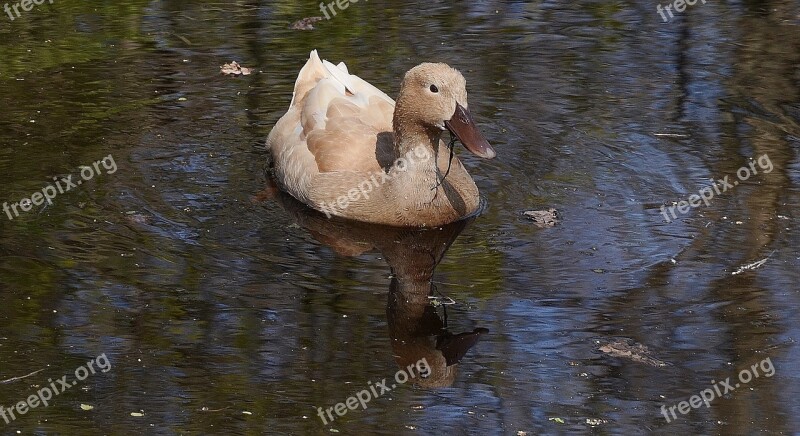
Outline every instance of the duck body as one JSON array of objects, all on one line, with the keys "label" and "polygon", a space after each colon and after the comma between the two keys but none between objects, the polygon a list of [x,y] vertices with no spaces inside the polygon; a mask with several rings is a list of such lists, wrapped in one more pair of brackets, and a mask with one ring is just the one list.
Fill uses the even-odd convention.
[{"label": "duck body", "polygon": [[460,73],[444,64],[423,64],[409,71],[403,81],[397,103],[380,90],[349,72],[344,64],[334,65],[319,58],[316,51],[312,51],[309,59],[298,75],[292,101],[287,112],[276,124],[266,140],[273,160],[275,178],[281,188],[303,203],[328,215],[360,221],[396,226],[431,227],[452,222],[476,212],[480,203],[479,191],[461,162],[440,139],[442,132],[448,128],[474,153],[491,159],[495,153],[477,129],[467,109],[465,83]]}]

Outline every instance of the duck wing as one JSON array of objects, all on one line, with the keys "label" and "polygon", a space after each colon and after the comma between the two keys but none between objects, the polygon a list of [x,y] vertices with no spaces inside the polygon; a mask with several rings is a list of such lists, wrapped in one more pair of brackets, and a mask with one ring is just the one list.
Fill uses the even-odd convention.
[{"label": "duck wing", "polygon": [[284,118],[289,117],[293,125],[291,129],[286,126],[275,125],[286,129],[282,141],[305,147],[314,159],[318,172],[370,172],[379,170],[386,159],[384,155],[391,153],[393,140],[392,119],[395,104],[393,100],[377,88],[355,75],[350,74],[344,62],[337,65],[321,60],[315,49],[299,74],[290,108]]}]

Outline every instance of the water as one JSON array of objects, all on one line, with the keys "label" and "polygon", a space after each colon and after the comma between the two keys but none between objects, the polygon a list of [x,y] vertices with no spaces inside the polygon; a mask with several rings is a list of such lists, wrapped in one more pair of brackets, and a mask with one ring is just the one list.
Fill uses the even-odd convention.
[{"label": "water", "polygon": [[[315,2],[85,2],[58,0],[0,20],[0,201],[15,203],[70,175],[79,181],[82,167],[111,156],[118,171],[99,165],[84,183],[12,219],[0,214],[0,380],[30,376],[0,384],[0,405],[8,408],[105,353],[110,365],[0,428],[2,434],[331,434],[393,434],[688,433],[710,434],[797,433],[798,357],[800,173],[800,2],[697,3],[664,24],[653,3],[539,2],[357,2],[306,32],[288,29],[293,20],[322,14]],[[471,110],[499,157],[488,162],[458,151],[488,203],[480,217],[440,230],[417,232],[348,225],[309,214],[269,187],[264,139],[289,102],[296,73],[313,48],[394,96],[404,71],[423,61],[443,61],[461,70],[467,78]],[[326,423],[317,414],[387,379],[425,356],[430,371]],[[716,180],[739,181],[736,171],[766,154],[770,163],[710,201],[665,219],[660,206],[686,201]],[[729,378],[741,386],[683,415],[677,405]],[[521,212],[552,207],[561,212],[561,224],[540,230]],[[220,75],[219,66],[234,60],[257,72],[237,79]],[[634,356],[610,355],[609,343],[629,345]],[[742,384],[738,374],[755,364],[760,376]],[[431,273],[434,293],[446,307],[428,305]],[[645,345],[652,360],[636,359]]]}]

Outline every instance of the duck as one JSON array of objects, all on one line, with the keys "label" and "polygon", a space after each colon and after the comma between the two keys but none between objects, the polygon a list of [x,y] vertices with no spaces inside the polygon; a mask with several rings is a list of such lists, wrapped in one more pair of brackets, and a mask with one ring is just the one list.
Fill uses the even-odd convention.
[{"label": "duck", "polygon": [[[433,227],[445,225],[478,213],[481,203],[478,187],[452,149],[457,139],[472,153],[482,158],[493,159],[497,154],[477,126],[468,106],[465,78],[459,71],[444,63],[422,63],[409,70],[403,78],[396,101],[370,83],[350,73],[344,63],[334,64],[319,57],[314,49],[297,76],[289,109],[276,123],[267,138],[273,177],[279,188],[307,206],[325,214],[355,221],[399,227]],[[450,131],[452,139],[447,145],[441,138],[445,131]]]}]

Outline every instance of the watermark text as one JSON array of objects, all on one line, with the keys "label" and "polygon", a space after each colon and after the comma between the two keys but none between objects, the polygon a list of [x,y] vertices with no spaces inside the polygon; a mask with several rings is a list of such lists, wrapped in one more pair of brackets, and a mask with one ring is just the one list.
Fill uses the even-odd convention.
[{"label": "watermark text", "polygon": [[740,371],[738,375],[739,382],[732,384],[730,376],[723,381],[717,382],[712,379],[712,385],[713,389],[709,388],[703,390],[697,395],[693,395],[686,401],[682,401],[669,407],[662,405],[660,410],[665,420],[669,423],[677,419],[676,409],[681,415],[685,415],[693,409],[700,408],[704,403],[707,408],[710,408],[711,402],[732,392],[736,389],[763,375],[768,378],[775,374],[775,369],[770,358],[767,358]]},{"label": "watermark text", "polygon": [[[677,218],[676,209],[681,214],[685,214],[689,212],[690,208],[695,208],[700,206],[702,201],[707,207],[714,197],[730,190],[739,185],[740,181],[746,181],[753,175],[759,175],[758,167],[766,174],[771,172],[774,168],[772,162],[767,154],[763,154],[756,160],[750,160],[748,166],[742,166],[736,173],[738,180],[729,181],[730,176],[728,175],[721,179],[719,179],[710,186],[705,187],[699,190],[698,194],[694,194],[689,196],[688,200],[683,200],[674,203],[669,207],[662,205],[660,211],[667,223]],[[757,162],[758,168],[755,167]]]},{"label": "watermark text", "polygon": [[[698,0],[674,0],[673,2],[669,3],[664,7],[660,4],[657,5],[657,11],[660,15],[665,23],[670,21],[674,16],[672,10],[674,8],[676,12],[681,13],[685,11],[687,5],[692,6],[696,4]],[[666,11],[669,16],[669,20],[665,15],[664,11]],[[706,0],[700,0],[702,4],[706,4]]]},{"label": "watermark text", "polygon": [[22,0],[13,4],[5,3],[3,9],[6,13],[11,21],[21,17],[20,9],[26,12],[32,11],[34,5],[39,6],[43,4],[47,1],[51,4],[53,4],[54,0]]},{"label": "watermark text", "polygon": [[349,410],[355,410],[360,407],[367,410],[367,404],[372,400],[380,397],[412,379],[418,375],[423,378],[428,377],[431,373],[431,369],[426,359],[422,358],[414,364],[400,370],[395,374],[394,381],[396,381],[387,387],[387,379],[383,379],[379,382],[373,383],[368,381],[369,389],[365,389],[346,399],[346,400],[326,409],[319,407],[317,409],[318,414],[324,425],[335,420],[334,414],[339,417],[343,417]]},{"label": "watermark text", "polygon": [[49,406],[49,402],[56,396],[77,385],[78,381],[82,381],[86,379],[91,375],[97,374],[97,369],[104,373],[111,371],[111,364],[104,352],[94,359],[79,367],[74,372],[75,380],[69,381],[67,375],[64,375],[60,378],[56,380],[48,379],[49,384],[41,388],[34,394],[29,395],[26,400],[19,402],[8,408],[0,406],[0,417],[8,424],[16,420],[18,416],[22,416],[41,405],[45,407]]},{"label": "watermark text", "polygon": [[30,197],[22,199],[13,203],[4,202],[2,208],[9,220],[20,217],[20,211],[24,212],[28,212],[35,206],[43,205],[45,202],[49,205],[53,204],[52,200],[59,194],[63,194],[80,185],[85,181],[89,181],[96,175],[102,175],[101,166],[106,170],[106,174],[114,174],[117,170],[117,166],[112,155],[109,155],[104,158],[95,162],[91,165],[80,167],[80,180],[73,181],[73,175],[68,175],[64,177],[57,176],[53,178],[54,184],[50,183],[38,192],[33,193]]}]

